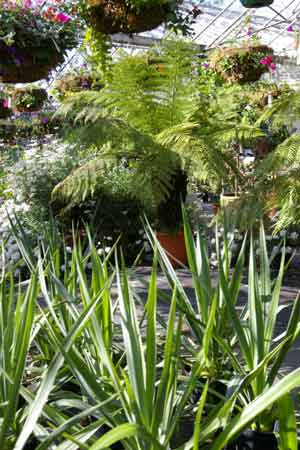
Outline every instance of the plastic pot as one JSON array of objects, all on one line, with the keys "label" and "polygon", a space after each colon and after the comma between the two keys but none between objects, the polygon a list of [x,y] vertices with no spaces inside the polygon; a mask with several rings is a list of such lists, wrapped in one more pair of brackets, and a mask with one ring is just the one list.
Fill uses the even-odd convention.
[{"label": "plastic pot", "polygon": [[181,231],[174,234],[161,232],[156,233],[157,238],[161,245],[163,247],[167,254],[173,267],[175,268],[180,266],[180,264],[187,265],[187,255],[184,236],[184,232]]},{"label": "plastic pot", "polygon": [[239,200],[240,197],[237,195],[233,193],[224,193],[226,194],[221,194],[220,199],[220,206],[224,208],[225,208],[233,203],[234,203]]},{"label": "plastic pot", "polygon": [[272,432],[268,432],[264,433],[251,430],[247,430],[242,432],[240,436],[234,441],[225,448],[228,450],[277,450],[279,449],[277,440],[275,434]]}]

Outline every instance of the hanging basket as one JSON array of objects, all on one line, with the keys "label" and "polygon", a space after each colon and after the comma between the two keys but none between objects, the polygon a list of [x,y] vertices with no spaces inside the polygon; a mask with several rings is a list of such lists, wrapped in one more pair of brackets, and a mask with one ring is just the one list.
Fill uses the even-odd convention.
[{"label": "hanging basket", "polygon": [[242,5],[246,8],[258,8],[270,6],[273,2],[273,0],[240,0]]},{"label": "hanging basket", "polygon": [[25,47],[7,46],[4,42],[0,42],[0,82],[7,83],[28,83],[37,81],[42,79],[46,79],[51,71],[59,64],[63,62],[64,58],[63,53],[58,52],[58,51],[50,39],[49,42],[45,42],[43,46],[39,47]]},{"label": "hanging basket", "polygon": [[8,107],[7,100],[3,98],[0,98],[0,119],[5,119],[9,117],[12,113],[12,110]]},{"label": "hanging basket", "polygon": [[69,93],[77,93],[86,90],[100,90],[104,85],[99,81],[94,79],[91,75],[87,74],[88,75],[72,75],[66,76],[62,78],[55,83],[55,89],[58,93],[60,97],[63,97]]},{"label": "hanging basket", "polygon": [[17,131],[16,126],[12,123],[8,121],[2,120],[0,120],[0,143],[2,142],[8,144],[10,144],[15,143],[16,139],[16,133]]},{"label": "hanging basket", "polygon": [[268,66],[261,63],[260,62],[264,57],[273,55],[273,49],[265,45],[259,45],[255,46],[248,46],[236,48],[225,48],[219,49],[213,52],[210,57],[211,66],[223,79],[225,81],[232,83],[240,83],[240,84],[258,81],[264,73],[268,72],[269,70]]},{"label": "hanging basket", "polygon": [[25,89],[16,89],[13,93],[12,97],[12,101],[13,109],[18,112],[33,112],[41,110],[44,104],[48,97],[46,90],[41,88],[32,88],[28,89],[24,88]]},{"label": "hanging basket", "polygon": [[127,0],[88,0],[90,21],[95,29],[100,32],[106,34],[112,34],[121,32],[130,34],[133,33],[138,33],[154,29],[166,21],[167,17],[171,10],[169,3],[144,6],[138,9],[132,5],[128,5]]}]

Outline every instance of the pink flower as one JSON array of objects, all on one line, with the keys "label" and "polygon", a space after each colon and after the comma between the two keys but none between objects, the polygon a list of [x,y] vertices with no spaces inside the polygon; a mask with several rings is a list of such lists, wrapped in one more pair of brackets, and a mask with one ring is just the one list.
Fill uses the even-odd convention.
[{"label": "pink flower", "polygon": [[23,6],[24,8],[28,8],[28,9],[32,7],[33,6],[32,1],[33,0],[24,0],[23,2]]},{"label": "pink flower", "polygon": [[65,23],[69,22],[70,19],[71,21],[71,17],[64,13],[57,13],[55,17],[55,18],[58,22]]},{"label": "pink flower", "polygon": [[4,101],[3,99],[3,106],[4,108],[8,108],[9,106],[9,102],[6,98]]},{"label": "pink flower", "polygon": [[271,71],[275,71],[276,69],[276,64],[275,63],[271,63],[269,66],[269,68]]},{"label": "pink flower", "polygon": [[268,55],[267,57],[266,55],[266,59],[269,65],[270,64],[273,62],[273,56],[272,55]]},{"label": "pink flower", "polygon": [[294,30],[293,31],[293,26],[291,25],[289,25],[287,29],[288,32],[293,32]]},{"label": "pink flower", "polygon": [[260,60],[260,64],[265,65],[269,67],[273,62],[273,57],[272,55],[268,55]]}]

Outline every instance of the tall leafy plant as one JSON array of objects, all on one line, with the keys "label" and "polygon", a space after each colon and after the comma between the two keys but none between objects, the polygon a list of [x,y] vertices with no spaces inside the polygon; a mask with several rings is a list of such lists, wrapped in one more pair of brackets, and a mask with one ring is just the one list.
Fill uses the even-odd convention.
[{"label": "tall leafy plant", "polygon": [[[209,173],[218,177],[221,171],[225,174],[229,163],[234,166],[234,162],[216,147],[210,138],[212,128],[206,111],[208,104],[206,98],[197,92],[197,62],[196,52],[192,45],[178,41],[165,43],[150,54],[132,57],[123,57],[113,65],[111,79],[100,93],[82,93],[66,100],[60,111],[62,115],[75,117],[76,125],[68,137],[83,147],[100,149],[95,159],[70,176],[66,182],[71,188],[64,193],[64,182],[54,192],[54,196],[64,197],[66,204],[72,197],[72,192],[93,192],[98,180],[91,177],[91,166],[99,167],[102,161],[114,157],[125,157],[133,166],[137,163],[138,171],[142,176],[153,173],[152,180],[156,181],[154,194],[161,205],[159,212],[161,218],[166,216],[165,212],[177,211],[176,220],[180,217],[180,201],[185,199],[187,188],[187,173],[193,173],[203,179]],[[182,134],[177,133],[173,140],[164,139],[164,134],[170,129],[175,133],[178,127]],[[84,184],[88,190],[78,189],[80,178],[92,180]],[[109,155],[102,151],[103,143],[110,143]],[[170,158],[174,160],[173,166],[174,170],[170,175]],[[189,138],[191,128],[197,129],[193,136]],[[198,112],[197,118],[192,114],[196,108]],[[168,180],[165,187],[162,183],[162,179]],[[166,199],[167,194],[170,200]]]}]

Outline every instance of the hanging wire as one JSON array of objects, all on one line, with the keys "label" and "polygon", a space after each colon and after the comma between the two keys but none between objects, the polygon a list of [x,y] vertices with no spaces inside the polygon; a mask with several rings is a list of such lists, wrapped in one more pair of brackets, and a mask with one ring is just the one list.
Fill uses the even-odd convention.
[{"label": "hanging wire", "polygon": [[229,25],[224,31],[207,46],[208,48],[212,48],[219,40],[221,38],[225,35],[226,38],[232,31],[232,28],[237,26],[241,21],[247,14],[247,11],[245,11],[242,13],[231,23]]},{"label": "hanging wire", "polygon": [[[267,21],[262,27],[257,29],[253,31],[252,36],[256,36],[257,35],[263,31],[271,30],[271,29],[287,23],[290,24],[294,17],[295,13],[295,12],[289,17],[285,18],[285,21],[281,20],[278,22],[271,23],[276,19],[277,15],[277,14]],[[244,33],[237,38],[242,39],[248,36],[248,34]],[[224,40],[218,45],[224,45],[229,42],[228,40]],[[277,31],[282,35],[286,29],[284,28],[285,29],[279,28],[281,29]],[[292,5],[296,0],[292,0],[284,9]]]},{"label": "hanging wire", "polygon": [[236,1],[237,0],[233,0],[222,10],[202,29],[193,39],[193,41],[194,41],[200,37],[202,35],[226,12]]}]

